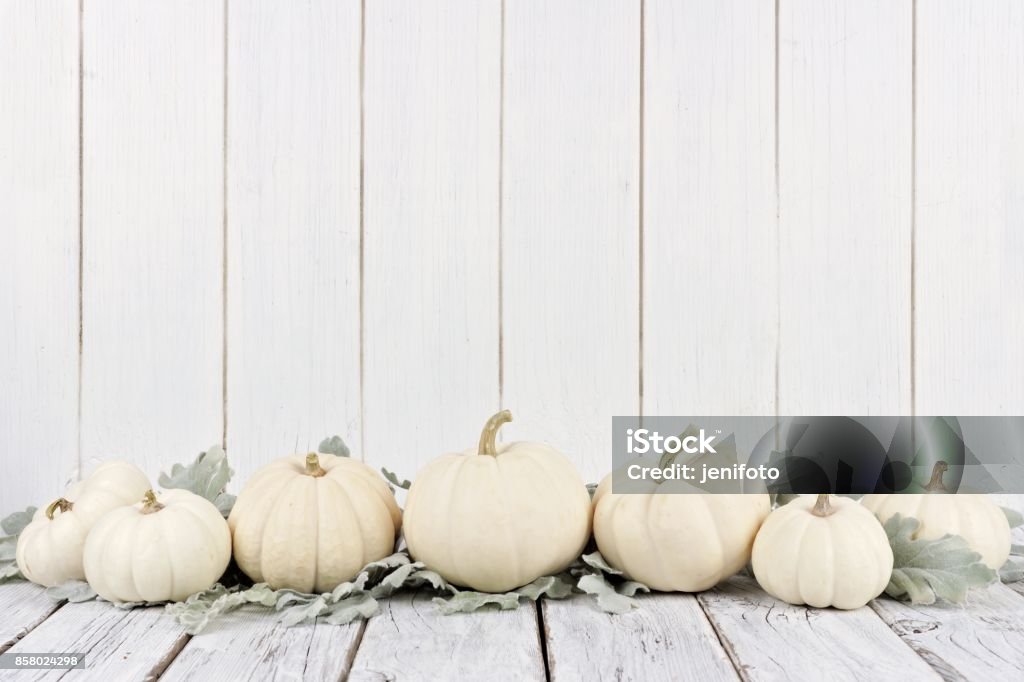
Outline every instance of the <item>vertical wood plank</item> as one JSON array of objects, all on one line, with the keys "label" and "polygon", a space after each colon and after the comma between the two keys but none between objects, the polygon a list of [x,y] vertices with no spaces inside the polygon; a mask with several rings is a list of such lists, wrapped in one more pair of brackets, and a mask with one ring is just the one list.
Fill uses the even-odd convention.
[{"label": "vertical wood plank", "polygon": [[458,2],[368,3],[366,13],[365,132],[364,407],[366,458],[376,465],[385,464],[408,478],[436,455],[472,446],[484,422],[498,407],[498,197],[501,30],[501,2],[464,0]]},{"label": "vertical wood plank", "polygon": [[649,414],[774,414],[777,316],[774,71],[774,4],[748,0],[709,3],[696,1],[648,0],[645,12],[644,229],[644,413]]},{"label": "vertical wood plank", "polygon": [[904,414],[911,409],[910,336],[911,257],[912,1],[783,0],[780,4],[778,52],[780,267],[779,413],[784,414]]},{"label": "vertical wood plank", "polygon": [[517,422],[506,428],[506,439],[547,440],[574,460],[586,480],[596,480],[610,469],[610,416],[639,413],[639,179],[640,3],[612,0],[551,3],[533,1],[507,3],[505,22],[503,212],[503,265],[504,405],[516,415]]},{"label": "vertical wood plank", "polygon": [[360,1],[295,3],[282,0],[231,3],[228,11],[227,230],[227,433],[228,453],[241,481],[265,462],[289,453],[315,450],[322,437],[340,434],[359,457],[360,434],[359,311],[359,97]]},{"label": "vertical wood plank", "polygon": [[79,256],[78,95],[78,11],[75,4],[53,0],[29,3],[6,0],[0,3],[0,267],[0,443],[4,464],[3,484],[0,488],[0,515],[59,495],[66,478],[73,476],[78,464],[78,260]]},{"label": "vertical wood plank", "polygon": [[916,352],[917,410],[918,414],[987,415],[1020,414],[1024,403],[1024,308],[1020,303],[1024,295],[1024,110],[1024,6],[1011,0],[965,4],[943,0],[918,4],[917,17],[916,214]]},{"label": "vertical wood plank", "polygon": [[82,459],[123,456],[140,465],[152,476],[174,462],[186,460],[222,437],[223,93],[223,3],[191,0],[180,2],[86,2],[83,17],[84,64],[83,205],[84,254],[82,420]]}]

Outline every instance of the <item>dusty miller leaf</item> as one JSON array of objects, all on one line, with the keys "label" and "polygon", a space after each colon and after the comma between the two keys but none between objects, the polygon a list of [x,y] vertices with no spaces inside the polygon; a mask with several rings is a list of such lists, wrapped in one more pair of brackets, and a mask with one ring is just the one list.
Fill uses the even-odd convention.
[{"label": "dusty miller leaf", "polygon": [[31,521],[38,508],[29,506],[25,511],[15,512],[4,518],[0,523],[0,529],[8,536],[17,537]]},{"label": "dusty miller leaf", "polygon": [[912,539],[920,524],[915,518],[904,518],[897,514],[883,524],[894,554],[894,569],[885,593],[895,598],[909,598],[913,604],[932,604],[938,599],[957,604],[963,604],[970,589],[987,586],[997,579],[997,573],[983,563],[979,554],[971,550],[964,538],[951,534],[934,540]]},{"label": "dusty miller leaf", "polygon": [[395,487],[407,490],[411,487],[411,482],[407,479],[401,479],[394,473],[383,467],[382,466],[381,471],[386,480]]},{"label": "dusty miller leaf", "polygon": [[1002,510],[1007,519],[1009,525],[1011,529],[1024,525],[1024,514],[1022,514],[1016,510],[1006,507],[1001,507]]},{"label": "dusty miller leaf", "polygon": [[513,593],[496,594],[471,591],[464,591],[447,598],[436,597],[432,600],[442,614],[448,615],[473,612],[488,605],[495,605],[501,610],[508,610],[518,608],[520,595]]},{"label": "dusty miller leaf", "polygon": [[[193,462],[187,466],[180,464],[173,465],[170,474],[161,473],[158,480],[160,486],[166,489],[171,488],[184,489],[201,496],[213,503],[223,512],[226,507],[229,511],[231,505],[226,503],[226,498],[220,499],[234,472],[230,469],[225,452],[219,445],[214,445],[205,452],[199,454]],[[232,495],[230,504],[234,504]]]},{"label": "dusty miller leaf", "polygon": [[636,606],[636,601],[630,596],[619,593],[601,574],[591,574],[581,577],[576,586],[588,594],[596,597],[597,604],[603,611],[614,614],[621,614],[626,613]]},{"label": "dusty miller leaf", "polygon": [[36,507],[28,507],[25,511],[15,512],[0,521],[0,528],[7,535],[0,538],[0,583],[24,579],[16,563],[16,551],[18,536],[31,521],[37,509]]},{"label": "dusty miller leaf", "polygon": [[343,457],[349,457],[350,453],[349,448],[339,436],[335,435],[321,441],[318,447],[318,452],[324,454],[330,454]]},{"label": "dusty miller leaf", "polygon": [[93,600],[97,598],[97,594],[86,581],[79,580],[69,580],[62,584],[45,589],[46,596],[52,600],[57,601],[67,601],[72,603],[76,603]]},{"label": "dusty miller leaf", "polygon": [[610,566],[602,556],[599,551],[581,556],[582,561],[591,568],[596,569],[602,573],[611,575],[620,576],[623,572]]}]

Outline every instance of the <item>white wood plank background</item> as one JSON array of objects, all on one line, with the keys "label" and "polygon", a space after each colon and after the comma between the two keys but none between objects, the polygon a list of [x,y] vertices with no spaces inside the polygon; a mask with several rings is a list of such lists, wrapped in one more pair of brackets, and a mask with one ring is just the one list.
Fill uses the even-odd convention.
[{"label": "white wood plank background", "polygon": [[1024,405],[1024,314],[1015,302],[1024,290],[1024,130],[1024,10],[1014,1],[915,3],[787,0],[774,2],[509,2],[366,3],[256,3],[66,3],[1,0],[0,57],[0,440],[2,512],[51,499],[78,464],[114,454],[135,459],[152,475],[225,436],[240,481],[263,462],[338,431],[359,455],[409,476],[433,454],[472,445],[481,420],[501,404],[517,414],[506,437],[550,439],[593,481],[608,470],[606,439],[611,414],[695,411],[1015,413]]}]

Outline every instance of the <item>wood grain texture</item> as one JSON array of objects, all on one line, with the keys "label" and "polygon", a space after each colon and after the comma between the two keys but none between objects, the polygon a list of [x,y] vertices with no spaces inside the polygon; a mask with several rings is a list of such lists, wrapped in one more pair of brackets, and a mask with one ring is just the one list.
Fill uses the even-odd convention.
[{"label": "wood grain texture", "polygon": [[173,463],[186,460],[222,438],[222,341],[223,3],[189,0],[174,3],[86,2],[83,15],[84,66],[83,105],[84,127],[83,227],[84,233],[83,354],[81,443],[83,462],[115,456],[131,459],[153,477]]},{"label": "wood grain texture", "polygon": [[652,594],[638,596],[639,607],[626,614],[615,616],[600,611],[589,596],[578,595],[566,600],[546,600],[542,602],[548,664],[551,680],[736,680],[738,675],[694,596],[679,594]]},{"label": "wood grain texture", "polygon": [[483,610],[469,614],[441,615],[431,600],[431,595],[422,593],[400,594],[382,603],[380,614],[368,622],[348,679],[355,681],[384,680],[545,680],[545,669],[540,645],[536,607],[528,602],[517,609],[505,611]]},{"label": "wood grain texture", "polygon": [[472,447],[488,417],[499,409],[499,305],[498,196],[501,59],[501,1],[434,0],[414,3],[368,3],[366,9],[365,140],[364,396],[366,459],[410,478],[426,463],[441,454]]},{"label": "wood grain texture", "polygon": [[698,1],[648,0],[645,6],[644,234],[643,405],[645,414],[774,414],[777,313],[775,157],[774,142],[774,8],[772,3],[743,0],[715,3]]},{"label": "wood grain texture", "polygon": [[550,3],[535,1],[506,3],[503,195],[503,260],[504,404],[518,419],[504,430],[506,440],[545,440],[567,454],[588,481],[596,481],[610,469],[610,416],[639,414],[639,145],[640,3],[615,0]]},{"label": "wood grain texture", "polygon": [[779,16],[778,66],[780,266],[779,414],[907,414],[911,408],[910,334],[911,308],[912,1],[877,0],[853,3],[842,0],[781,0]]},{"label": "wood grain texture", "polygon": [[918,4],[917,21],[916,216],[917,413],[922,414],[991,415],[1021,414],[1024,403],[1024,309],[1019,303],[1024,294],[1024,174],[1024,92],[1019,85],[1024,77],[1024,4],[1010,0],[966,4],[944,0]]},{"label": "wood grain texture", "polygon": [[192,637],[162,675],[161,680],[235,680],[250,679],[273,680],[344,680],[365,623],[355,623],[344,626],[321,624],[287,627],[277,622],[277,615],[270,609],[254,606],[246,606],[217,620],[199,635]]},{"label": "wood grain texture", "polygon": [[857,680],[874,679],[930,680],[939,678],[921,658],[908,648],[869,607],[848,611],[791,606],[768,595],[751,578],[735,577],[716,588],[697,596],[744,680],[815,679]]},{"label": "wood grain texture", "polygon": [[[106,602],[92,601],[65,605],[11,648],[10,653],[39,653],[60,652],[86,654],[86,668],[70,675],[91,680],[155,680],[188,639],[181,626],[161,607],[154,607],[125,610],[119,609]],[[5,675],[4,680],[57,680],[68,674],[68,670],[23,670]]]},{"label": "wood grain texture", "polygon": [[76,4],[52,0],[29,3],[6,0],[0,3],[0,261],[0,451],[4,473],[0,494],[0,515],[44,503],[60,494],[66,479],[75,477],[78,459],[78,14]]},{"label": "wood grain texture", "polygon": [[889,599],[877,599],[870,605],[896,633],[946,680],[1008,680],[1024,678],[1024,597],[1003,585],[994,585],[987,589],[972,592],[965,608],[949,605],[915,606]]},{"label": "wood grain texture", "polygon": [[341,435],[358,458],[360,441],[359,310],[359,77],[360,1],[266,2],[230,2],[228,13],[227,148],[227,443],[232,463],[243,483],[257,467],[286,454],[314,451],[325,436]]},{"label": "wood grain texture", "polygon": [[4,614],[0,622],[0,652],[4,651],[42,622],[61,605],[45,596],[44,588],[25,581],[11,581],[0,585],[0,613]]}]

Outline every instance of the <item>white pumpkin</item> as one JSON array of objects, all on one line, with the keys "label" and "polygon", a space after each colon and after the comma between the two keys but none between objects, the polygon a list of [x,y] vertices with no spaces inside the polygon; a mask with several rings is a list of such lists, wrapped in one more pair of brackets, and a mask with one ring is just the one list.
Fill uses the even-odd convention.
[{"label": "white pumpkin", "polygon": [[567,458],[547,444],[534,442],[495,443],[499,427],[513,418],[507,409],[490,418],[483,430],[478,448],[442,456],[428,464],[417,475],[408,494],[404,519],[406,540],[411,555],[454,584],[486,592],[504,592],[561,571],[579,556],[590,535],[591,501],[580,475]]},{"label": "white pumpkin", "polygon": [[755,539],[752,556],[752,566],[757,581],[767,593],[790,604],[852,609],[862,607],[885,590],[892,574],[893,554],[884,530],[875,518],[854,500],[826,495],[804,495],[771,513],[765,521]]},{"label": "white pumpkin", "polygon": [[30,581],[48,587],[58,585],[70,580],[83,580],[85,576],[82,559],[85,541],[90,529],[107,512],[139,500],[150,486],[148,479],[142,471],[127,462],[112,460],[103,463],[88,477],[69,486],[62,497],[35,513],[32,522],[25,527],[19,537],[16,550],[16,561],[21,572]]},{"label": "white pumpkin", "polygon": [[345,457],[311,453],[282,458],[263,467],[249,480],[237,499],[229,517],[236,562],[243,572],[256,582],[267,582],[273,589],[288,588],[307,593],[332,591],[338,584],[353,579],[365,565],[393,554],[397,530],[401,527],[401,511],[384,479],[365,463]]},{"label": "white pumpkin", "polygon": [[231,556],[230,531],[219,510],[205,498],[185,490],[173,489],[162,493],[159,498],[151,491],[146,491],[141,502],[110,511],[94,526],[85,543],[84,566],[86,579],[99,596],[111,602],[145,602],[180,601],[192,594],[209,588],[223,575]]},{"label": "white pumpkin", "polygon": [[697,592],[708,589],[736,573],[748,563],[755,534],[770,510],[770,497],[766,494],[714,494],[681,492],[686,485],[678,481],[648,482],[649,492],[616,493],[612,491],[613,474],[609,474],[600,484],[594,496],[594,536],[601,554],[609,564],[629,577],[659,591]]},{"label": "white pumpkin", "polygon": [[999,570],[1008,559],[1011,549],[1011,531],[1005,515],[1001,509],[984,494],[948,494],[942,482],[942,475],[949,467],[943,462],[937,462],[925,494],[870,494],[863,497],[860,502],[876,516],[883,524],[896,514],[917,519],[921,523],[912,537],[928,540],[940,538],[948,534],[958,535],[964,538],[972,549],[980,554],[984,563],[994,570]]}]

